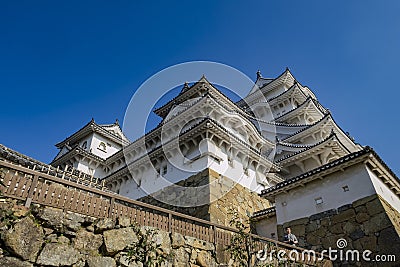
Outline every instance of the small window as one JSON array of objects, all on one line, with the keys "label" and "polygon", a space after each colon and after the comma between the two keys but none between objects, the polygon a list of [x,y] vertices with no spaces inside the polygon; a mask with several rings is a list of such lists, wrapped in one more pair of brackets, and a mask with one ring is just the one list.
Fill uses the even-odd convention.
[{"label": "small window", "polygon": [[348,185],[346,185],[342,187],[343,191],[345,192],[349,191],[349,189]]},{"label": "small window", "polygon": [[282,206],[287,206],[287,202],[283,201],[285,202],[282,202]]},{"label": "small window", "polygon": [[104,151],[102,152],[106,152],[106,150],[107,148],[105,143],[104,142],[100,142],[99,147],[98,145],[98,149]]},{"label": "small window", "polygon": [[87,149],[87,141],[84,141],[81,147],[84,149]]},{"label": "small window", "polygon": [[316,205],[321,205],[323,203],[323,199],[320,197],[316,198],[315,201]]},{"label": "small window", "polygon": [[162,170],[162,175],[165,175],[167,172],[168,171],[167,166],[164,166]]}]

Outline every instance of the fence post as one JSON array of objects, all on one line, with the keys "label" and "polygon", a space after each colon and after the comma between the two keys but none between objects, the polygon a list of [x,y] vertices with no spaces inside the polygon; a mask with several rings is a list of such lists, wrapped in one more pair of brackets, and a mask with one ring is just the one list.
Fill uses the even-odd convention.
[{"label": "fence post", "polygon": [[115,198],[113,196],[110,201],[110,204],[108,217],[111,218],[112,218],[112,215],[114,207]]},{"label": "fence post", "polygon": [[211,226],[213,230],[213,236],[214,242],[213,242],[216,247],[217,243],[217,228],[215,226]]},{"label": "fence post", "polygon": [[172,232],[172,215],[170,212],[168,215],[168,230],[171,234]]},{"label": "fence post", "polygon": [[34,176],[33,180],[29,189],[28,195],[24,206],[27,208],[29,208],[32,201],[32,197],[35,189],[36,189],[38,181],[39,176],[38,175],[34,175]]}]

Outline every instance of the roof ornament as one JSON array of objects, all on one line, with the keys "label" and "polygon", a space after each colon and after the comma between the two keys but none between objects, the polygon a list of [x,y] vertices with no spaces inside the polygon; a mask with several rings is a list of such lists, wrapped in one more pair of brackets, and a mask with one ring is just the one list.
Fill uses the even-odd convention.
[{"label": "roof ornament", "polygon": [[263,78],[262,77],[261,72],[259,69],[256,74],[257,74],[257,79]]},{"label": "roof ornament", "polygon": [[189,87],[188,83],[186,80],[183,87],[183,89],[188,89]]},{"label": "roof ornament", "polygon": [[115,123],[117,125],[119,125],[119,121],[118,118],[116,118]]},{"label": "roof ornament", "polygon": [[276,135],[275,138],[276,143],[279,143],[280,141],[279,137]]}]

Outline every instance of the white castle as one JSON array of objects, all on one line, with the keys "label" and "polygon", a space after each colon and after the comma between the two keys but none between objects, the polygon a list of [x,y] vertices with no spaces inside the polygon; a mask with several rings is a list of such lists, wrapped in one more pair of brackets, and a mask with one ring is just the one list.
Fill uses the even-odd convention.
[{"label": "white castle", "polygon": [[275,79],[265,78],[258,71],[254,89],[249,88],[249,95],[235,103],[204,77],[192,85],[185,84],[178,95],[153,111],[163,119],[158,126],[134,142],[127,140],[118,123],[102,125],[92,121],[57,145],[60,151],[50,164],[63,169],[69,166],[103,180],[110,190],[133,199],[138,199],[160,191],[172,184],[186,180],[200,170],[209,169],[270,200],[271,208],[259,211],[253,217],[258,220],[257,231],[268,236],[278,231],[277,227],[304,218],[330,211],[364,198],[377,195],[398,213],[400,209],[400,186],[398,178],[370,148],[359,145],[337,125],[328,109],[324,108],[310,89],[297,81],[288,68]]}]

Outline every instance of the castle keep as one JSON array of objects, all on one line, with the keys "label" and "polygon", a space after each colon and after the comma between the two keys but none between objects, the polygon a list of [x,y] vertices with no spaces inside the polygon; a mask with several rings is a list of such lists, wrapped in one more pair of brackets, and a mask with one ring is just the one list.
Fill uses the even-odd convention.
[{"label": "castle keep", "polygon": [[[126,197],[169,208],[218,223],[227,224],[229,207],[235,207],[243,217],[250,216],[257,234],[270,238],[281,239],[284,227],[291,226],[294,233],[298,235],[301,246],[318,250],[336,246],[336,239],[345,238],[349,243],[349,247],[361,250],[366,249],[381,253],[387,252],[400,253],[400,186],[399,179],[372,149],[359,144],[335,122],[333,114],[320,103],[312,90],[298,81],[288,69],[276,78],[264,78],[258,71],[256,81],[246,97],[236,103],[204,77],[192,84],[185,83],[177,95],[153,111],[162,119],[160,124],[137,140],[128,140],[118,122],[111,124],[99,124],[92,120],[82,128],[56,145],[59,152],[50,164],[55,168],[65,170],[72,168],[112,191]],[[4,151],[3,158],[9,155]]]}]

